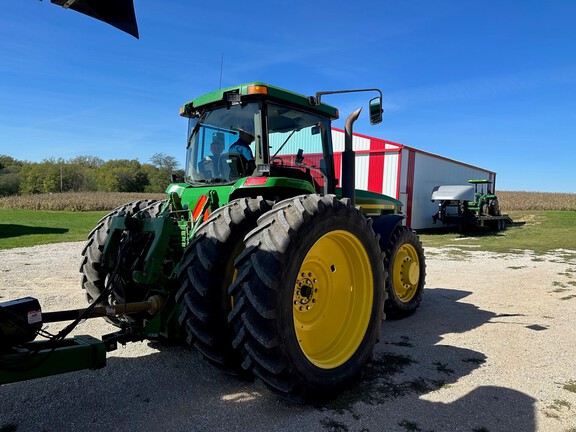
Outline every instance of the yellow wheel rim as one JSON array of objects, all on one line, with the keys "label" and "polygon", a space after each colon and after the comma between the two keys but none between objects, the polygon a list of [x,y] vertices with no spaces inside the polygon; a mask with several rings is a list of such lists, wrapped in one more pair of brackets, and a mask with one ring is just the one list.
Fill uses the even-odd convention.
[{"label": "yellow wheel rim", "polygon": [[306,358],[319,368],[332,369],[343,364],[352,357],[362,342],[370,321],[373,299],[373,275],[368,255],[360,240],[354,235],[346,231],[336,230],[326,234],[316,241],[303,260],[296,280],[293,298],[293,310],[294,326],[299,345]]},{"label": "yellow wheel rim", "polygon": [[416,250],[411,244],[403,244],[398,250],[395,257],[392,271],[393,285],[396,296],[402,302],[409,302],[413,298],[417,291],[420,278],[420,264],[418,255]]}]

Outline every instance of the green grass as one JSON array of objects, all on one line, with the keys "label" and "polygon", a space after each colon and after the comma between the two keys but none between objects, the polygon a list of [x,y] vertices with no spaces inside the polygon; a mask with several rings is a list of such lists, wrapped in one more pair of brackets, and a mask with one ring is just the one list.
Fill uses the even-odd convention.
[{"label": "green grass", "polygon": [[564,385],[563,388],[564,389],[573,393],[576,393],[576,382],[575,380],[571,380]]},{"label": "green grass", "polygon": [[86,212],[42,211],[7,209],[0,209],[0,249],[7,249],[53,243],[85,240],[89,232],[94,228],[98,221],[107,212]]},{"label": "green grass", "polygon": [[571,409],[571,404],[567,401],[563,400],[555,399],[551,405],[548,407],[559,411],[563,408]]},{"label": "green grass", "polygon": [[[515,222],[526,222],[511,227],[501,232],[478,233],[462,235],[454,232],[448,233],[419,233],[424,247],[455,247],[455,253],[464,253],[468,250],[474,250],[500,252],[511,252],[528,249],[541,254],[556,249],[564,249],[575,251],[566,253],[568,259],[576,259],[576,212],[562,211],[518,211],[510,213]],[[41,244],[84,240],[89,232],[93,229],[97,222],[107,212],[99,211],[81,212],[25,210],[0,208],[0,249],[31,246]]]},{"label": "green grass", "polygon": [[464,250],[474,250],[500,252],[505,253],[520,250],[531,250],[538,254],[542,254],[557,249],[565,249],[573,251],[568,258],[576,259],[576,212],[562,211],[518,211],[509,213],[515,224],[500,232],[478,232],[461,234],[454,232],[423,232],[419,234],[424,247],[444,247],[449,246]]}]

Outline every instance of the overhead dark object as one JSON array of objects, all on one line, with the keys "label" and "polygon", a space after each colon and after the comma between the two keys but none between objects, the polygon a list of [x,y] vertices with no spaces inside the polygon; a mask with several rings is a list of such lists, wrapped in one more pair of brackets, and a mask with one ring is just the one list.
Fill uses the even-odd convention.
[{"label": "overhead dark object", "polygon": [[51,2],[67,9],[71,9],[99,20],[109,24],[138,38],[139,36],[135,13],[134,9],[133,0],[51,0]]}]

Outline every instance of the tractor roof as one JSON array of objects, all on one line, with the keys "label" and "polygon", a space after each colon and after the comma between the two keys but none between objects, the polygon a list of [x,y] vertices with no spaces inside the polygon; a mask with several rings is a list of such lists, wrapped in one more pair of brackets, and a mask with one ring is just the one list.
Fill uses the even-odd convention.
[{"label": "tractor roof", "polygon": [[243,100],[246,97],[259,97],[286,104],[294,105],[332,119],[333,120],[339,118],[338,110],[334,107],[324,103],[314,104],[310,97],[297,93],[275,86],[260,82],[253,82],[217,90],[198,97],[183,105],[180,109],[180,115],[189,118],[196,109],[214,104],[216,105],[225,102],[234,102]]},{"label": "tractor roof", "polygon": [[487,179],[471,179],[467,181],[469,182],[467,183],[476,184],[489,184],[493,182]]}]

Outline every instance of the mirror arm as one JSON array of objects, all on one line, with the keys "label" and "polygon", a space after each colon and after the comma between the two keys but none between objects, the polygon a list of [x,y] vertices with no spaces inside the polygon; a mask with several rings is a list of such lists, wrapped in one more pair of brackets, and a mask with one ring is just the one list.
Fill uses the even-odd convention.
[{"label": "mirror arm", "polygon": [[[313,106],[319,105],[321,102],[322,95],[337,94],[349,93],[364,92],[378,92],[379,96],[371,99],[369,103],[370,111],[370,123],[373,125],[380,123],[382,120],[382,112],[383,114],[382,104],[383,96],[381,90],[376,88],[367,88],[363,89],[347,90],[325,91],[321,92],[317,92],[315,96],[308,96],[309,103]],[[373,104],[376,99],[377,102]]]},{"label": "mirror arm", "polygon": [[329,91],[317,92],[315,96],[309,97],[309,100],[312,105],[319,105],[321,102],[321,98],[323,95],[334,94],[352,93],[359,92],[371,92],[375,91],[379,93],[380,99],[384,98],[383,97],[381,90],[376,88],[367,88],[365,89],[345,90]]}]

